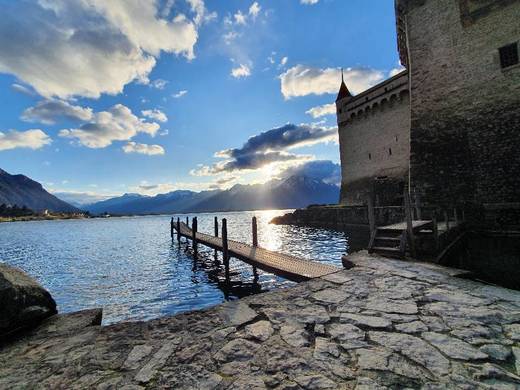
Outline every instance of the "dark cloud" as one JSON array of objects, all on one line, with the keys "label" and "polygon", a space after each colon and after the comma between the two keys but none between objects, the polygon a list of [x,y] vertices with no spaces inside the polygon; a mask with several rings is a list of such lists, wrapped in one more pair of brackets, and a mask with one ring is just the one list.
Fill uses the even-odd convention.
[{"label": "dark cloud", "polygon": [[230,172],[241,170],[249,170],[261,168],[266,165],[276,162],[299,161],[303,159],[308,159],[308,156],[303,156],[285,152],[258,152],[254,153],[241,155],[231,160],[215,164],[213,168],[213,173]]},{"label": "dark cloud", "polygon": [[80,121],[89,121],[93,116],[93,112],[91,108],[86,107],[76,106],[64,101],[58,100],[44,100],[37,103],[36,106],[28,108],[22,113],[21,119],[30,122],[40,122],[46,124],[53,124],[60,119]]},{"label": "dark cloud", "polygon": [[266,131],[252,137],[240,148],[230,149],[217,153],[218,157],[228,157],[237,159],[243,156],[254,154],[259,152],[284,150],[296,147],[334,140],[337,135],[337,128],[315,127],[308,125],[301,125],[287,124],[283,126]]},{"label": "dark cloud", "polygon": [[341,182],[341,166],[329,160],[318,160],[314,161],[311,161],[295,167],[291,167],[283,171],[280,176],[284,178],[296,175],[302,175],[321,180],[329,184],[334,184],[339,186]]},{"label": "dark cloud", "polygon": [[252,137],[240,148],[229,149],[221,151],[215,154],[216,157],[227,159],[210,166],[204,166],[191,172],[195,175],[211,175],[226,172],[230,172],[244,170],[252,170],[260,168],[272,163],[293,161],[296,165],[309,160],[312,156],[304,155],[300,155],[287,152],[288,149],[337,140],[337,128],[318,127],[307,125],[301,125],[287,124],[287,125],[269,130]]}]

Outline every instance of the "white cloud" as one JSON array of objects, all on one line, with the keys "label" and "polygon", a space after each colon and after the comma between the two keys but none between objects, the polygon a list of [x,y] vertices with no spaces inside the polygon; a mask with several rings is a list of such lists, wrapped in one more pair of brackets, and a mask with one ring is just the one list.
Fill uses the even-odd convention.
[{"label": "white cloud", "polygon": [[141,111],[142,115],[151,119],[153,119],[162,122],[167,122],[168,120],[167,116],[161,110],[157,109],[154,109],[150,110],[145,110]]},{"label": "white cloud", "polygon": [[282,58],[280,62],[281,67],[282,66],[285,66],[286,65],[288,61],[288,57],[286,56]]},{"label": "white cloud", "polygon": [[188,93],[188,90],[181,90],[171,96],[175,98],[180,98]]},{"label": "white cloud", "polygon": [[163,147],[159,145],[152,145],[133,142],[129,142],[121,148],[126,153],[136,153],[148,155],[164,155],[165,151]]},{"label": "white cloud", "polygon": [[220,184],[219,180],[208,182],[180,182],[150,183],[146,180],[142,180],[138,185],[129,187],[130,191],[139,193],[145,195],[153,196],[158,194],[162,194],[170,192],[177,190],[184,190],[199,191],[206,190],[209,188],[213,188]]},{"label": "white cloud", "polygon": [[42,147],[51,143],[52,141],[50,137],[40,129],[31,129],[26,131],[21,131],[11,130],[6,133],[0,132],[0,151],[13,149],[18,148],[29,148],[34,150]]},{"label": "white cloud", "polygon": [[244,14],[239,10],[234,14],[234,19],[236,24],[242,25],[246,25],[247,21],[247,16]]},{"label": "white cloud", "polygon": [[389,73],[389,77],[392,77],[400,73],[405,70],[405,69],[406,68],[401,65],[398,66],[398,67],[391,69]]},{"label": "white cloud", "polygon": [[300,2],[301,4],[312,5],[316,4],[320,1],[318,0],[300,0]]},{"label": "white cloud", "polygon": [[93,112],[91,108],[87,107],[86,108],[68,103],[64,101],[50,99],[52,100],[43,100],[37,103],[36,106],[28,108],[21,114],[21,119],[28,122],[38,122],[50,125],[56,123],[58,119],[72,120],[89,121],[93,116]]},{"label": "white cloud", "polygon": [[238,78],[247,77],[251,75],[251,72],[250,67],[244,64],[240,64],[240,66],[232,69],[231,74],[234,78]]},{"label": "white cloud", "polygon": [[165,88],[169,81],[161,79],[156,79],[156,80],[151,81],[149,85],[154,88],[162,90]]},{"label": "white cloud", "polygon": [[[117,195],[113,195],[99,194],[92,192],[87,191],[87,192],[63,190],[61,189],[50,189],[48,190],[60,199],[76,206],[82,206],[109,199],[110,198]],[[53,183],[47,183],[48,185],[53,186]]]},{"label": "white cloud", "polygon": [[11,86],[12,89],[20,93],[24,94],[28,96],[34,96],[35,94],[33,91],[25,86],[21,85],[22,84],[13,83]]},{"label": "white cloud", "polygon": [[2,17],[0,21],[0,72],[12,74],[25,83],[32,86],[41,96],[66,98],[81,96],[96,98],[104,93],[115,94],[121,93],[125,85],[135,80],[144,82],[155,65],[156,59],[162,51],[184,56],[189,59],[194,58],[194,46],[198,38],[196,23],[179,13],[171,20],[161,19],[157,1],[121,0],[41,0],[37,2],[8,2],[2,6]]},{"label": "white cloud", "polygon": [[[296,65],[280,75],[281,85],[281,91],[285,99],[313,94],[319,95],[324,94],[332,94],[337,93],[341,80],[341,71],[337,68],[328,68],[324,69],[309,67],[302,65]],[[347,68],[344,72],[345,82],[352,93],[359,93],[367,89],[383,80],[385,76],[381,71],[368,68]]]},{"label": "white cloud", "polygon": [[76,139],[80,144],[90,148],[103,148],[111,145],[113,141],[128,141],[139,133],[144,133],[154,137],[161,126],[154,122],[146,122],[141,118],[136,117],[129,108],[121,104],[117,104],[107,111],[98,112],[94,114],[92,121],[84,124],[77,128],[69,129],[63,129],[58,133],[62,137]]},{"label": "white cloud", "polygon": [[211,12],[210,14],[206,8],[203,0],[187,0],[191,7],[193,12],[196,14],[194,21],[197,26],[203,23],[208,22],[217,18],[217,12]]},{"label": "white cloud", "polygon": [[235,39],[241,36],[241,34],[235,31],[229,31],[223,35],[223,38],[226,45],[230,45]]},{"label": "white cloud", "polygon": [[312,116],[313,118],[317,118],[328,115],[332,115],[336,113],[336,105],[334,103],[328,104],[327,104],[319,106],[313,107],[305,112],[308,114]]},{"label": "white cloud", "polygon": [[255,1],[250,7],[249,10],[249,14],[253,19],[253,21],[257,17],[261,10],[261,7],[258,2]]}]

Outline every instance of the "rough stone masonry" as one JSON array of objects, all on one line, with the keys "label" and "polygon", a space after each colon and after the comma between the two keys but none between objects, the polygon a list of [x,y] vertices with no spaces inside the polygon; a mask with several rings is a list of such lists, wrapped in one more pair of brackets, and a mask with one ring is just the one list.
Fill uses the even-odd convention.
[{"label": "rough stone masonry", "polygon": [[432,265],[399,261],[370,256],[362,252],[349,257],[356,267],[289,288],[257,295],[204,310],[143,322],[128,322],[105,326],[91,326],[99,312],[95,310],[52,317],[29,335],[2,347],[0,357],[0,388],[134,389],[155,388],[198,389],[372,389],[399,388],[448,389],[520,389],[520,292],[492,286],[456,277],[458,271]]}]

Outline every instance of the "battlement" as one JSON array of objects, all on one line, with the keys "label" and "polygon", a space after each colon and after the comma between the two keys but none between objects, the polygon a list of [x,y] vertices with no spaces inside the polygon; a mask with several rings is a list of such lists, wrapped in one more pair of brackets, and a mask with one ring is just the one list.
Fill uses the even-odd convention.
[{"label": "battlement", "polygon": [[408,93],[409,86],[408,79],[408,71],[404,70],[398,74],[367,90],[353,97],[341,99],[336,102],[337,112],[337,120],[340,127],[347,125],[348,122],[365,117],[373,111],[379,109],[384,108],[388,104],[393,104],[397,101],[403,101],[403,96]]}]

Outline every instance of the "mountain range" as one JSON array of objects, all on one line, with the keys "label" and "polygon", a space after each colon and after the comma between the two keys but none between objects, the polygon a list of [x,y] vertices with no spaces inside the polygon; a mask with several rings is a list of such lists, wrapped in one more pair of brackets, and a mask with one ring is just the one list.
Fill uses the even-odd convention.
[{"label": "mountain range", "polygon": [[[340,166],[329,161],[313,161],[304,165],[289,170],[283,178],[274,179],[262,184],[253,184],[249,185],[237,184],[226,190],[219,189],[197,192],[186,190],[179,190],[168,193],[151,196],[136,194],[129,194],[99,201],[101,195],[90,195],[84,199],[89,203],[75,203],[79,198],[70,195],[74,193],[51,194],[44,189],[41,184],[23,175],[12,175],[0,169],[0,204],[25,206],[35,211],[47,210],[58,212],[76,212],[80,210],[88,211],[94,215],[107,213],[115,215],[161,214],[166,213],[225,211],[238,211],[262,209],[279,209],[302,208],[312,204],[326,204],[337,203],[339,198],[339,180]],[[74,204],[73,205],[59,198],[61,195]]]},{"label": "mountain range", "polygon": [[182,212],[238,211],[261,209],[282,209],[306,207],[311,204],[324,204],[337,203],[339,196],[339,187],[334,184],[328,184],[319,179],[303,175],[295,175],[287,178],[272,180],[264,184],[244,185],[238,184],[226,190],[216,190],[197,192],[180,190],[154,196],[148,196],[137,194],[129,194],[88,205],[82,207],[93,214],[109,213],[114,214],[156,214]]},{"label": "mountain range", "polygon": [[0,204],[24,206],[34,211],[42,211],[46,209],[57,212],[75,212],[79,211],[77,208],[61,200],[44,189],[41,184],[21,174],[16,175],[12,175],[1,169],[0,170]]}]

